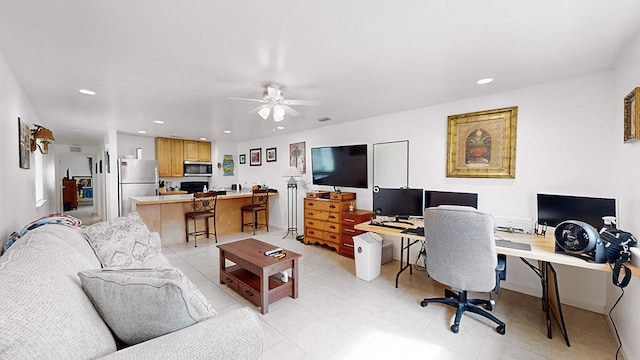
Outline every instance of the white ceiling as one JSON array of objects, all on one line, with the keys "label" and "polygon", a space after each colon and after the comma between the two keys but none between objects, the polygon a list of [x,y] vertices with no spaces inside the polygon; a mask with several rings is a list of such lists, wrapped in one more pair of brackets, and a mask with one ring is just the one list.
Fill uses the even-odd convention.
[{"label": "white ceiling", "polygon": [[[260,104],[225,99],[229,97],[261,98],[264,84],[274,81],[283,84],[285,98],[317,100],[318,107],[295,107],[302,115],[286,118],[277,133],[285,133],[503,91],[611,68],[626,43],[640,32],[640,1],[634,0],[491,0],[479,1],[315,0],[216,1],[212,0],[2,0],[0,7],[0,49],[44,124],[52,129],[59,143],[96,145],[109,128],[132,135],[143,129],[150,136],[176,136],[196,139],[203,136],[213,140],[242,141],[274,135],[275,123],[248,112]],[[496,82],[482,87],[474,84],[481,77],[494,77]],[[96,96],[80,95],[79,88],[96,90]],[[331,122],[317,122],[320,117],[331,117]],[[164,120],[164,125],[155,124],[153,120]]]}]

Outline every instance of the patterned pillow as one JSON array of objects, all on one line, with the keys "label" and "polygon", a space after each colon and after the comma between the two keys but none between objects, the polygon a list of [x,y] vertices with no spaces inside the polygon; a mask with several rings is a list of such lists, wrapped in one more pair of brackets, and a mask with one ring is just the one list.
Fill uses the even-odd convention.
[{"label": "patterned pillow", "polygon": [[158,233],[151,233],[140,217],[137,213],[131,213],[123,217],[119,217],[108,222],[100,222],[87,227],[83,230],[83,234],[95,252],[101,263],[103,268],[124,267],[135,266],[143,264],[160,253],[161,247],[161,240]]},{"label": "patterned pillow", "polygon": [[104,321],[118,338],[127,345],[132,345],[187,327],[216,315],[215,311],[207,300],[191,281],[179,270],[174,268],[136,269],[113,269],[83,271],[78,273],[85,292]]}]

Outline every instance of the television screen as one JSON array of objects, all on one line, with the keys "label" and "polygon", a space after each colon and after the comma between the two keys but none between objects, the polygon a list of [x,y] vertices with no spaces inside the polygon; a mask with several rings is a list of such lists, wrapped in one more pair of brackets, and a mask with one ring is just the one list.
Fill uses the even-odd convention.
[{"label": "television screen", "polygon": [[553,227],[566,220],[577,220],[585,222],[597,229],[602,228],[603,224],[602,216],[616,216],[616,199],[584,197],[560,195],[537,194],[537,212],[538,224]]},{"label": "television screen", "polygon": [[388,216],[392,216],[405,219],[409,217],[422,217],[424,212],[423,201],[423,189],[384,188],[375,187],[373,193],[373,207],[374,211],[377,215]]},{"label": "television screen", "polygon": [[312,148],[311,151],[313,184],[318,185],[325,185],[339,187],[368,188],[367,159],[367,144],[357,145],[329,147]]},{"label": "television screen", "polygon": [[425,193],[425,207],[435,207],[441,205],[449,205],[468,206],[473,207],[477,209],[478,194],[474,193],[449,192],[441,191],[436,191],[426,190]]}]

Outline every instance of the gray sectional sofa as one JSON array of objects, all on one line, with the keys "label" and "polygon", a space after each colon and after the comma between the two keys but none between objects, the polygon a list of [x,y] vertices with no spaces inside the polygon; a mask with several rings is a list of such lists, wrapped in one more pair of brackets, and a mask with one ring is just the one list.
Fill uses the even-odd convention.
[{"label": "gray sectional sofa", "polygon": [[[12,245],[0,258],[0,359],[91,359],[95,358],[116,359],[255,359],[261,356],[263,349],[263,335],[260,323],[255,313],[247,308],[242,308],[223,315],[216,315],[164,335],[126,347],[122,345],[113,330],[113,326],[108,326],[90,298],[86,293],[78,273],[93,270],[100,272],[101,261],[96,250],[83,235],[83,229],[56,224],[48,224],[29,231]],[[145,267],[165,267],[170,266],[166,258],[160,253],[144,263]],[[112,292],[108,296],[118,296]]]}]

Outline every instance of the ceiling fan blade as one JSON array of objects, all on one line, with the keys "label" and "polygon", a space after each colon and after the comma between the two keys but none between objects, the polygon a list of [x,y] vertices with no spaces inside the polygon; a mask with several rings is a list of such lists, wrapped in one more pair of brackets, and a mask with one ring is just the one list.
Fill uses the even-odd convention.
[{"label": "ceiling fan blade", "polygon": [[266,107],[268,108],[270,106],[267,104],[263,104],[265,105],[261,105],[255,108],[250,111],[249,112],[249,113],[253,113],[257,112]]},{"label": "ceiling fan blade", "polygon": [[296,106],[294,105],[309,106],[317,106],[320,104],[316,101],[312,100],[283,100],[282,103],[286,105],[291,105]]},{"label": "ceiling fan blade", "polygon": [[284,109],[286,113],[292,116],[298,116],[300,113],[292,108],[286,105],[282,104],[279,106]]},{"label": "ceiling fan blade", "polygon": [[257,99],[245,98],[229,97],[228,97],[225,99],[236,100],[251,101],[256,102],[260,102],[264,103],[266,102],[262,99]]}]

